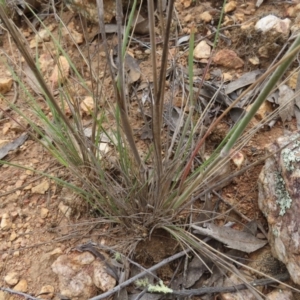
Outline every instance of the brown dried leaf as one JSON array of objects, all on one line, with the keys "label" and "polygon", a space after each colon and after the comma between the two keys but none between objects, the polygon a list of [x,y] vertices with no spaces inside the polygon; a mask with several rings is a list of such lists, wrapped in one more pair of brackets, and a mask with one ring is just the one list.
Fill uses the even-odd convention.
[{"label": "brown dried leaf", "polygon": [[211,260],[207,259],[204,259],[204,262],[200,260],[196,255],[189,264],[187,270],[186,279],[184,283],[184,286],[185,288],[189,288],[194,285],[207,270],[207,266],[208,264],[210,269],[211,268],[213,264]]},{"label": "brown dried leaf", "polygon": [[8,153],[8,152],[16,149],[22,145],[23,145],[26,140],[27,140],[28,136],[28,134],[26,133],[24,134],[23,134],[16,139],[10,143],[6,144],[5,146],[1,147],[0,152],[0,159],[3,159]]},{"label": "brown dried leaf", "polygon": [[291,88],[286,85],[280,85],[278,89],[279,89],[279,94],[278,103],[280,107],[279,112],[279,114],[283,122],[287,121],[291,121],[291,120],[294,115],[294,107],[295,103],[294,96],[294,92]]},{"label": "brown dried leaf", "polygon": [[136,11],[134,14],[132,25],[133,24],[135,25],[134,29],[134,33],[143,35],[144,34],[149,34],[149,20],[144,18],[141,14]]},{"label": "brown dried leaf", "polygon": [[125,64],[128,74],[128,84],[131,84],[139,80],[141,75],[141,73],[139,65],[136,59],[129,54],[126,54],[125,59]]},{"label": "brown dried leaf", "polygon": [[245,87],[248,86],[256,81],[263,73],[263,71],[258,69],[244,74],[236,80],[233,81],[228,84],[225,89],[225,93],[228,94],[229,94],[237,90]]},{"label": "brown dried leaf", "polygon": [[249,253],[253,252],[261,248],[268,242],[257,238],[251,234],[247,232],[240,231],[227,227],[219,227],[211,223],[205,223],[206,228],[193,225],[191,226],[195,229],[194,233],[205,235],[209,237],[213,238],[227,245],[227,247]]}]

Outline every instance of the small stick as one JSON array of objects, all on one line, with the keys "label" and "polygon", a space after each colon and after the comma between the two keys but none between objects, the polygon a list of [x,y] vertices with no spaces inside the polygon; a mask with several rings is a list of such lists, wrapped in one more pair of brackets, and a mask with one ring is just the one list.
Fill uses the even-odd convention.
[{"label": "small stick", "polygon": [[[140,273],[129,279],[128,280],[121,283],[117,286],[110,290],[102,294],[89,299],[90,300],[100,300],[105,298],[117,292],[144,276],[151,272],[152,272],[160,268],[170,262],[183,256],[191,251],[191,249],[186,249],[174,255],[163,260],[159,263]],[[205,238],[202,242],[206,242],[211,239],[209,238]],[[240,286],[245,286],[245,290],[248,287],[242,283]],[[276,280],[268,279],[273,281],[271,282],[276,282]],[[257,285],[256,280],[254,283]],[[182,291],[178,291],[176,292],[180,292]],[[276,276],[273,277],[276,278]]]},{"label": "small stick", "polygon": [[0,287],[0,290],[13,294],[14,294],[25,297],[25,299],[38,300],[42,300],[41,298],[37,298],[25,293],[13,290],[14,289]]},{"label": "small stick", "polygon": [[[170,294],[175,295],[188,297],[195,296],[200,296],[202,295],[215,293],[236,292],[240,290],[244,290],[248,288],[246,284],[238,284],[240,285],[236,285],[227,287],[206,287],[198,289],[184,290],[175,290]],[[269,285],[276,282],[275,280],[271,279],[261,279],[250,282],[249,284],[253,286],[260,286]],[[278,280],[283,281],[288,280],[290,276],[288,272],[277,275],[273,277],[277,279]]]},{"label": "small stick", "polygon": [[111,252],[120,254],[122,258],[129,261],[132,264],[136,266],[146,272],[150,275],[152,276],[159,281],[161,279],[153,273],[151,272],[147,269],[143,267],[143,266],[132,260],[128,257],[127,256],[120,253],[107,246],[102,245],[91,242],[88,243],[83,245],[80,245],[74,248],[74,250],[78,250],[78,248],[82,248],[82,246],[96,247],[102,249],[111,251]]},{"label": "small stick", "polygon": [[[206,287],[198,289],[184,290],[175,290],[169,294],[180,296],[189,296],[187,297],[195,296],[199,296],[207,294],[226,292],[236,292],[240,290],[244,290],[248,288],[246,284],[241,284],[228,287]],[[146,271],[139,274],[126,281],[107,292],[97,296],[89,299],[90,300],[98,300],[103,299],[109,296],[127,286],[143,276],[146,275]],[[290,276],[288,272],[277,275],[272,279],[263,279],[255,280],[249,283],[251,285],[255,287],[260,286],[269,285],[277,282],[275,279],[282,281],[289,280]],[[154,266],[148,269],[148,271],[153,271],[158,268],[165,264],[182,256],[187,253],[188,249],[187,251],[183,251],[173,256],[166,259]]]},{"label": "small stick", "polygon": [[188,249],[186,249],[174,255],[163,260],[159,263],[142,272],[125,281],[112,289],[102,294],[89,299],[90,300],[98,300],[103,299],[119,291],[137,280],[151,272],[155,271],[155,270],[160,268],[170,262],[181,257],[191,251]]}]

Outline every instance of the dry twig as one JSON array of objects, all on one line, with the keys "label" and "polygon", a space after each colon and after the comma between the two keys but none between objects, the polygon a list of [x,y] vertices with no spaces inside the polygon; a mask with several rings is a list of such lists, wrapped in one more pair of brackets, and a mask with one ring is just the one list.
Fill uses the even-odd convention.
[{"label": "dry twig", "polygon": [[13,290],[13,289],[8,288],[4,288],[0,287],[0,290],[13,294],[14,294],[25,297],[25,299],[38,300],[42,300],[41,298],[37,298],[25,293]]}]

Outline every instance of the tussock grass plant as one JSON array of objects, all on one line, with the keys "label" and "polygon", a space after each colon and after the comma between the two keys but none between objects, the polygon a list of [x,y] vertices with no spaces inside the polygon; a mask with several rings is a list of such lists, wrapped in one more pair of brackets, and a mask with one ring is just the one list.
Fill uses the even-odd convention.
[{"label": "tussock grass plant", "polygon": [[[172,108],[172,99],[165,99],[165,81],[168,64],[168,56],[174,0],[169,0],[166,12],[165,26],[163,32],[163,47],[160,55],[156,45],[155,12],[153,1],[149,0],[148,5],[153,83],[149,86],[151,98],[150,102],[152,139],[146,151],[139,149],[137,139],[134,133],[130,117],[137,112],[132,111],[129,88],[126,82],[125,65],[125,54],[130,45],[130,30],[137,4],[135,0],[129,15],[125,31],[122,31],[122,0],[117,0],[117,33],[118,43],[117,50],[118,62],[116,70],[110,56],[110,43],[106,35],[103,13],[103,1],[97,0],[101,41],[106,54],[108,71],[110,75],[115,103],[109,101],[103,83],[98,77],[101,70],[93,68],[91,56],[87,57],[78,49],[90,75],[91,86],[87,85],[81,73],[72,62],[60,39],[55,37],[49,32],[56,49],[56,60],[62,54],[70,65],[74,80],[69,79],[58,86],[58,95],[54,96],[53,92],[47,84],[38,64],[39,53],[37,48],[35,59],[30,52],[21,34],[7,16],[3,5],[0,6],[0,17],[39,84],[44,101],[51,111],[52,118],[47,114],[22,80],[15,66],[11,68],[12,74],[25,94],[27,103],[39,122],[31,120],[18,105],[12,105],[13,109],[31,124],[30,134],[50,152],[73,176],[74,182],[65,182],[58,178],[51,178],[67,186],[82,197],[94,209],[98,211],[99,216],[120,225],[124,232],[132,234],[136,242],[130,246],[135,247],[139,241],[149,238],[154,230],[160,228],[171,234],[181,245],[184,249],[190,249],[197,255],[209,257],[220,267],[234,272],[232,260],[192,234],[188,223],[192,222],[193,202],[223,183],[222,170],[230,158],[230,152],[240,150],[259,128],[259,125],[243,135],[245,129],[262,103],[284,73],[300,48],[300,36],[296,39],[286,55],[242,95],[201,135],[202,126],[209,110],[210,105],[200,113],[196,122],[194,121],[196,94],[193,90],[193,50],[189,55],[189,93],[182,92],[187,101],[181,110],[190,109],[187,115],[181,114],[175,127],[171,130],[165,125],[164,114]],[[251,109],[232,129],[224,140],[208,159],[200,159],[199,151],[206,138],[217,124],[239,100],[246,93],[269,76],[269,78]],[[74,91],[74,85],[79,85],[94,101],[94,106],[91,112],[90,136],[86,135],[87,130],[80,111],[80,100]],[[105,153],[98,147],[104,138],[109,140],[115,150]],[[72,113],[72,120],[66,117],[63,107],[67,107]],[[192,29],[189,48],[194,49],[194,33]],[[263,298],[251,287],[259,300]],[[48,28],[41,22],[41,28]],[[36,138],[35,131],[42,139]],[[239,275],[247,285],[247,280]],[[65,28],[62,21],[59,26]],[[213,98],[209,105],[214,103]]]}]

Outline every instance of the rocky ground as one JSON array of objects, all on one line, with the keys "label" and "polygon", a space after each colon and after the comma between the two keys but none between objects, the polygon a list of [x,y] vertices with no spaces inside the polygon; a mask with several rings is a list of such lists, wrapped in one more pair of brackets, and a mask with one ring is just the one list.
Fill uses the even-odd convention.
[{"label": "rocky ground", "polygon": [[[67,174],[40,144],[28,137],[6,154],[4,146],[25,134],[27,125],[21,117],[9,110],[5,101],[0,101],[1,114],[0,127],[0,156],[11,163],[22,165],[24,169],[17,168],[12,165],[2,165],[0,172],[0,255],[0,287],[14,292],[0,291],[0,299],[25,299],[17,292],[22,292],[41,299],[88,299],[115,286],[116,280],[108,269],[117,262],[108,262],[113,255],[107,251],[99,250],[96,254],[79,246],[91,240],[98,244],[111,246],[124,238],[123,232],[114,232],[114,228],[101,224],[88,213],[88,208],[70,212],[69,199],[75,201],[73,193],[60,187],[52,180],[36,174],[31,169],[49,173],[55,176],[66,179]],[[266,70],[279,54],[280,58],[292,41],[291,36],[299,31],[300,21],[300,4],[296,1],[272,1],[239,0],[226,3],[218,46],[205,79],[209,82],[222,75],[226,85],[255,70]],[[278,245],[273,254],[286,264],[295,283],[300,283],[297,256],[299,252],[297,219],[289,215],[282,221],[290,230],[283,234],[292,235],[292,239],[276,241],[275,229],[281,231],[283,226],[277,223],[277,215],[267,207],[275,204],[266,182],[260,177],[260,193],[265,193],[265,197],[259,201],[258,178],[264,165],[264,161],[235,178],[220,191],[223,200],[219,204],[219,212],[224,213],[230,206],[235,208],[218,222],[232,220],[236,222],[236,230],[247,221],[256,220],[264,230],[268,231],[268,222],[272,224],[272,244]],[[223,1],[208,1],[176,0],[175,6],[174,25],[179,28],[179,40],[170,44],[170,59],[179,53],[177,64],[185,70],[187,63],[188,47],[185,38],[195,25],[196,31],[196,43],[194,52],[195,73],[204,69],[211,55],[213,40]],[[298,130],[294,106],[289,106],[280,116],[272,119],[268,125],[260,129],[242,150],[244,157],[243,166],[259,160],[265,155],[265,148],[285,134]],[[60,10],[62,4],[57,4],[56,12],[67,25],[68,31],[62,31],[68,52],[77,68],[87,71],[77,51],[97,51],[96,41],[90,43],[87,49],[77,13],[87,7]],[[159,232],[150,240],[140,243],[134,258],[147,268],[178,252],[177,244],[163,233]],[[142,88],[144,82],[152,79],[149,49],[143,46],[149,39],[145,23],[140,24],[136,36],[137,41],[130,50],[133,58],[139,62],[140,73],[133,65],[130,75],[131,81]],[[54,91],[57,80],[54,71],[56,62],[44,50],[52,47],[46,32],[39,28],[39,38],[20,16],[20,28],[33,52],[37,46],[41,49],[41,67]],[[2,62],[0,66],[0,91],[11,102],[16,102],[28,112],[28,104],[23,101],[22,91],[12,79],[7,64]],[[285,91],[279,91],[276,100],[268,101],[252,123],[257,124],[261,118],[271,113],[279,106],[285,104],[283,95],[297,91],[298,61],[296,60],[288,72],[295,75],[287,79]],[[23,63],[7,32],[2,28],[1,43],[1,58],[14,66]],[[224,137],[230,125],[229,121],[224,121],[211,133],[206,146],[208,150],[213,149]],[[58,35],[58,27],[52,7],[43,21],[54,35]],[[82,98],[82,115],[89,123],[90,100],[81,89],[76,93]],[[287,187],[293,178],[290,189],[296,189],[292,201],[298,198],[298,175],[293,176],[284,170],[284,179]],[[94,22],[96,17],[87,10],[89,41],[99,32]],[[157,272],[161,279],[168,282],[174,272],[174,266],[168,266]],[[251,254],[248,258],[254,262],[260,261],[261,253],[267,249],[269,256],[274,259],[267,245],[263,250]],[[114,8],[107,10],[106,22],[114,28]],[[112,95],[110,80],[103,71],[104,83],[107,95]],[[284,299],[294,299],[291,290],[282,290]],[[221,294],[214,299],[236,299],[233,294]],[[140,130],[140,123],[137,117],[132,117],[133,128]],[[27,85],[39,96],[38,88],[27,81]],[[287,244],[294,249],[290,255],[285,255]],[[290,207],[297,213],[298,205],[295,200]],[[245,292],[242,299],[258,299],[251,296]],[[22,68],[24,78],[29,77],[28,70]],[[274,168],[283,168],[278,158]],[[212,296],[198,297],[193,299],[213,299]],[[272,288],[265,288],[262,293],[272,292]],[[109,39],[114,43],[114,33],[110,33]],[[71,34],[78,48],[72,46]],[[243,89],[247,84],[240,83],[239,89]],[[142,150],[145,145],[142,140],[139,144]],[[120,295],[114,299],[127,299]],[[235,282],[232,277],[227,284]],[[104,52],[100,51],[99,55],[104,57]],[[88,74],[84,73],[88,84]],[[157,33],[161,30],[158,24]],[[266,22],[264,17],[270,17]]]}]

